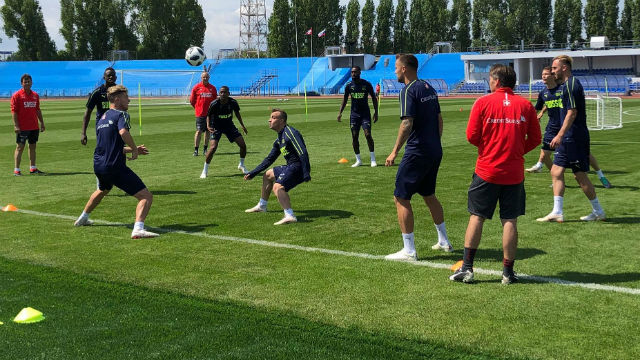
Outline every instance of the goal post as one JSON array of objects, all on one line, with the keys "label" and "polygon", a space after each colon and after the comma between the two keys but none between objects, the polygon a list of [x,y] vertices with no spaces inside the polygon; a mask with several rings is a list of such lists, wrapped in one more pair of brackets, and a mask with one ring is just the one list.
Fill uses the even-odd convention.
[{"label": "goal post", "polygon": [[604,96],[597,92],[586,92],[585,95],[586,119],[589,130],[605,130],[621,128],[622,126],[622,99],[619,97]]},{"label": "goal post", "polygon": [[118,82],[128,88],[130,96],[132,100],[132,106],[137,106],[138,98],[142,98],[142,105],[170,105],[189,104],[189,97],[193,86],[200,81],[200,71],[178,70],[124,69],[116,70],[118,77]]}]

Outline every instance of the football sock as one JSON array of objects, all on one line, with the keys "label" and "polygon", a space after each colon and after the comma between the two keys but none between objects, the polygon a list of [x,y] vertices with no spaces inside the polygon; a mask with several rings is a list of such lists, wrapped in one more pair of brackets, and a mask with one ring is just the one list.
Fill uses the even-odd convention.
[{"label": "football sock", "polygon": [[194,146],[194,151],[196,151],[197,152],[199,148],[197,145],[195,148]]},{"label": "football sock", "polygon": [[376,161],[375,154],[374,152],[370,152],[370,158],[371,162],[375,162]]},{"label": "football sock", "polygon": [[240,162],[239,165],[244,166],[244,164],[245,158],[240,158]]},{"label": "football sock", "polygon": [[552,212],[554,214],[562,214],[563,212],[563,197],[561,196],[554,196],[554,204]]},{"label": "football sock", "polygon": [[473,265],[474,259],[477,249],[474,249],[465,247],[464,250],[463,261],[462,270],[471,270],[473,269]]},{"label": "football sock", "polygon": [[21,171],[20,168],[14,168],[14,171],[20,172]]},{"label": "football sock", "polygon": [[207,146],[204,146],[203,148],[203,152],[206,153],[207,151]]},{"label": "football sock", "polygon": [[535,165],[536,168],[541,168],[543,167],[543,163],[539,161],[539,163],[538,161]]},{"label": "football sock", "polygon": [[594,213],[595,212],[599,214],[604,212],[603,209],[600,204],[597,197],[592,200],[590,200]]},{"label": "football sock", "polygon": [[261,207],[266,207],[268,202],[268,201],[261,198],[260,199],[258,205]]},{"label": "football sock", "polygon": [[38,168],[34,165],[33,165],[31,166],[30,167],[30,171],[33,171],[37,169]]},{"label": "football sock", "polygon": [[144,222],[140,222],[136,221],[134,225],[134,230],[143,230],[144,228]]},{"label": "football sock", "polygon": [[360,154],[355,154],[356,158],[357,163],[358,162],[361,162],[361,159]]},{"label": "football sock", "polygon": [[205,162],[203,170],[205,172],[207,172],[210,164],[209,164]]},{"label": "football sock", "polygon": [[603,170],[599,170],[595,172],[597,173],[597,174],[599,178],[605,177],[604,176],[604,175],[602,171]]},{"label": "football sock", "polygon": [[509,275],[513,275],[513,268],[515,260],[509,260],[505,258],[503,258],[503,274],[509,276]]},{"label": "football sock", "polygon": [[90,213],[86,213],[84,210],[80,216],[80,218],[87,219],[90,217]]},{"label": "football sock", "polygon": [[285,216],[292,217],[294,217],[294,213],[292,209],[293,208],[287,208],[289,209],[284,209],[284,212]]},{"label": "football sock", "polygon": [[413,232],[408,234],[402,233],[402,235],[404,246],[404,250],[408,253],[412,254],[416,252],[416,250],[414,240],[414,234]]},{"label": "football sock", "polygon": [[441,224],[434,224],[436,228],[438,237],[438,243],[442,245],[446,245],[449,244],[446,228],[444,220]]}]

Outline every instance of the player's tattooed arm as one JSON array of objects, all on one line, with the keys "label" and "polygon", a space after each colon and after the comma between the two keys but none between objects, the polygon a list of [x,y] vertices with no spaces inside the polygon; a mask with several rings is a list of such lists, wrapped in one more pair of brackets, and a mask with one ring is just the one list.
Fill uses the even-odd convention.
[{"label": "player's tattooed arm", "polygon": [[396,158],[400,149],[404,144],[408,138],[412,130],[413,124],[413,117],[403,117],[400,125],[396,142],[393,149],[391,153],[386,160],[385,165],[389,166],[393,165]]}]

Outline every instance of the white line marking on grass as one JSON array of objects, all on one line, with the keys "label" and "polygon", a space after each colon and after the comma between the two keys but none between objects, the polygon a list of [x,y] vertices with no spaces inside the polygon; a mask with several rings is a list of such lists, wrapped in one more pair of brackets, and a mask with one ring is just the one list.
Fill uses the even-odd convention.
[{"label": "white line marking on grass", "polygon": [[[385,255],[375,255],[369,254],[303,246],[260,240],[228,236],[208,234],[203,232],[192,232],[181,230],[166,228],[159,228],[149,227],[149,229],[163,233],[173,233],[206,238],[244,243],[277,248],[344,256],[376,260],[383,260]],[[566,286],[579,287],[592,290],[607,291],[636,295],[640,295],[640,289],[637,289],[593,283],[584,283],[565,280],[556,278],[536,276],[518,273],[519,278],[537,282],[549,283]],[[39,212],[28,210],[20,209],[16,212],[32,215],[57,218],[74,221],[78,218],[72,216]],[[451,264],[438,263],[424,260],[422,261],[410,261],[406,263],[413,265],[439,269],[450,269]],[[490,270],[479,268],[474,268],[474,273],[502,277],[502,272],[494,270]],[[120,223],[101,220],[93,220],[95,224],[100,224],[116,226],[130,226],[130,224]]]}]

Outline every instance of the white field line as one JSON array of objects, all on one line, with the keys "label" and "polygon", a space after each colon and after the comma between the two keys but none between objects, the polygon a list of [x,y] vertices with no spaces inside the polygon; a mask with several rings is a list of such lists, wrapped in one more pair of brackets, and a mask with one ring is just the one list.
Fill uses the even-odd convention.
[{"label": "white field line", "polygon": [[[260,240],[228,236],[210,234],[202,232],[192,232],[181,230],[166,228],[159,228],[147,227],[150,229],[162,233],[173,233],[219,240],[230,241],[263,246],[293,250],[361,258],[376,260],[383,260],[385,255],[375,255],[364,253],[351,252],[329,249],[310,247]],[[605,285],[594,283],[584,283],[565,280],[556,278],[536,276],[518,273],[518,277],[522,279],[538,282],[549,283],[566,286],[578,287],[592,290],[607,291],[636,295],[640,295],[640,289],[636,289],[616,286]],[[77,219],[73,216],[47,213],[35,211],[19,209],[18,212],[25,214],[63,219],[73,221]],[[409,261],[408,264],[439,269],[450,269],[451,264],[438,263],[424,260],[422,261]],[[479,268],[474,268],[474,273],[500,277],[502,272],[494,270],[490,270]],[[119,223],[102,220],[93,220],[95,224],[100,224],[116,226],[130,226],[130,224]]]}]

